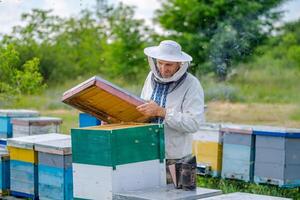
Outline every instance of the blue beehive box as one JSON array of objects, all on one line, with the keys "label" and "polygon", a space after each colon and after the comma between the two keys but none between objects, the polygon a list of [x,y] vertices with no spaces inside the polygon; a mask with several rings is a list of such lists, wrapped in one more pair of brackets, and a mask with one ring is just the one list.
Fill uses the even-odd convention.
[{"label": "blue beehive box", "polygon": [[5,195],[9,192],[10,186],[10,174],[9,167],[10,163],[9,161],[9,157],[8,153],[6,149],[0,148],[0,194]]},{"label": "blue beehive box", "polygon": [[258,127],[254,128],[254,133],[256,136],[255,148],[256,148],[255,164],[254,177],[254,181],[257,183],[265,183],[277,185],[281,187],[300,187],[300,129],[291,129],[263,126],[265,127]]},{"label": "blue beehive box", "polygon": [[38,156],[37,151],[35,151],[35,144],[38,142],[48,141],[68,138],[69,136],[62,134],[51,133],[47,134],[28,136],[8,139],[8,144],[7,144],[10,156],[10,192],[13,196],[26,197],[24,198],[38,199],[38,170],[37,166]]},{"label": "blue beehive box", "polygon": [[38,151],[38,180],[39,198],[42,199],[68,200],[73,199],[73,189],[72,166],[71,141],[71,137],[66,138],[66,139],[43,142],[36,143],[35,150]]},{"label": "blue beehive box", "polygon": [[241,180],[248,182],[253,180],[254,160],[254,136],[252,131],[252,127],[245,125],[222,124],[221,129],[223,133],[223,148],[222,171],[222,178],[225,178]]},{"label": "blue beehive box", "polygon": [[101,121],[95,117],[89,114],[85,113],[79,113],[79,126],[80,128],[85,127],[96,126],[101,124]]},{"label": "blue beehive box", "polygon": [[5,138],[0,138],[0,148],[5,149],[7,144],[7,139]]},{"label": "blue beehive box", "polygon": [[9,138],[13,137],[13,132],[11,120],[14,118],[32,117],[36,117],[40,115],[39,114],[37,111],[29,110],[1,110],[0,108],[0,138]]}]

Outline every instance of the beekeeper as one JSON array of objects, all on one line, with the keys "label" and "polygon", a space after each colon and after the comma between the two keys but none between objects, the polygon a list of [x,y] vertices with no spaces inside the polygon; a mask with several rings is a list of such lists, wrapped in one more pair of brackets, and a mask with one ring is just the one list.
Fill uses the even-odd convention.
[{"label": "beekeeper", "polygon": [[[181,158],[192,153],[192,133],[196,132],[203,121],[204,123],[204,95],[202,87],[198,79],[187,71],[191,61],[192,61],[192,57],[181,50],[181,46],[177,42],[169,40],[162,41],[158,46],[146,47],[143,52],[148,56],[148,61],[151,69],[145,81],[141,94],[141,98],[148,100],[148,102],[137,107],[137,110],[146,116],[151,117],[151,122],[156,123],[163,123],[164,127],[166,151],[166,164],[167,166],[174,163]],[[171,184],[170,176],[167,169],[167,182]]]}]

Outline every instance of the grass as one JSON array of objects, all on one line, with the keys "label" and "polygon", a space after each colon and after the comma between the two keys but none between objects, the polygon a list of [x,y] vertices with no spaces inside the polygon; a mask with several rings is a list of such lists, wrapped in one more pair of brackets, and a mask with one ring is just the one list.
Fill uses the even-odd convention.
[{"label": "grass", "polygon": [[257,194],[282,197],[289,198],[291,198],[295,200],[299,200],[300,196],[299,189],[296,188],[292,189],[280,188],[276,186],[268,185],[259,185],[252,183],[247,183],[242,181],[222,179],[209,177],[198,176],[197,179],[197,186],[215,189],[219,189],[223,191],[223,193],[242,192]]}]

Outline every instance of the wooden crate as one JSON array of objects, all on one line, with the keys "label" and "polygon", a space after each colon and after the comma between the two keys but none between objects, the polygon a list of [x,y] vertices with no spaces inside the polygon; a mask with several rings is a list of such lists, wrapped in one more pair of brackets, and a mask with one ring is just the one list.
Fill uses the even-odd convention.
[{"label": "wooden crate", "polygon": [[58,140],[43,142],[38,142],[35,146],[35,150],[38,151],[38,179],[39,199],[45,199],[66,200],[73,199],[73,189],[72,166],[71,143],[71,137],[62,140]]},{"label": "wooden crate", "polygon": [[35,135],[51,133],[57,133],[59,132],[62,121],[60,118],[48,117],[34,117],[30,118],[16,118],[12,120],[13,127],[14,137],[19,137],[31,135]]},{"label": "wooden crate", "polygon": [[257,127],[254,129],[254,133],[256,136],[256,141],[255,145],[256,151],[255,161],[254,180],[257,183],[265,183],[277,185],[281,187],[300,187],[300,129],[290,129],[275,127],[271,127],[265,126],[263,127]]},{"label": "wooden crate", "polygon": [[225,178],[241,180],[248,182],[253,180],[254,160],[254,146],[255,140],[251,126],[243,125],[223,124],[221,127],[221,132],[223,132],[223,148],[222,171],[222,178]]},{"label": "wooden crate", "polygon": [[193,135],[193,154],[196,155],[197,163],[198,174],[203,175],[210,175],[214,177],[218,177],[221,173],[222,161],[222,132],[220,132],[220,124],[207,123],[206,124],[202,124],[198,132]]},{"label": "wooden crate", "polygon": [[39,113],[37,111],[29,110],[6,110],[0,109],[0,138],[9,138],[13,137],[13,135],[12,122],[11,124],[12,119],[16,118],[31,117],[35,117],[39,116]]},{"label": "wooden crate", "polygon": [[111,83],[96,76],[95,76],[67,91],[63,95],[62,101],[67,104],[72,106],[82,111],[90,114],[97,118],[107,122],[113,123],[126,122],[144,122],[149,119],[136,110],[136,107],[140,105],[145,103],[145,101],[138,97],[129,93],[129,92],[116,86]]},{"label": "wooden crate", "polygon": [[80,128],[93,126],[97,126],[101,124],[101,121],[95,117],[89,114],[85,113],[79,113],[79,126]]},{"label": "wooden crate", "polygon": [[0,196],[2,195],[6,195],[9,193],[10,185],[10,173],[9,168],[10,170],[10,164],[9,155],[6,149],[2,149],[1,147],[0,152]]},{"label": "wooden crate", "polygon": [[71,130],[72,144],[73,168],[74,198],[87,199],[112,199],[113,193],[129,190],[140,189],[165,185],[166,180],[165,175],[165,153],[163,125],[139,124],[125,123],[127,124],[117,124],[92,127]]},{"label": "wooden crate", "polygon": [[8,139],[7,144],[10,155],[10,171],[11,195],[34,199],[38,198],[38,174],[37,165],[38,157],[37,159],[38,154],[35,150],[35,143],[44,141],[48,141],[68,138],[69,136],[62,134],[50,133],[52,134],[47,134],[28,136]]}]

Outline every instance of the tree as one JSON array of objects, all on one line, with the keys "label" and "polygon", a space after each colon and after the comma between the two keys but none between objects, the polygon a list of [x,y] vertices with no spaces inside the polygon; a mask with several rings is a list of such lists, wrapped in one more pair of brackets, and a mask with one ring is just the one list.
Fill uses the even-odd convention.
[{"label": "tree", "polygon": [[[8,45],[10,46],[0,47],[0,106],[5,105],[16,99],[23,94],[35,94],[41,91],[45,87],[42,76],[39,71],[39,60],[36,58],[29,60],[22,64],[20,62],[19,54],[12,45]],[[18,69],[18,66],[21,64],[21,69]]]},{"label": "tree", "polygon": [[280,17],[280,12],[276,12],[271,10],[285,0],[250,1],[244,0],[227,1],[221,0],[165,0],[162,4],[162,8],[156,11],[156,21],[160,23],[163,28],[173,31],[169,37],[177,39],[182,45],[186,51],[192,55],[194,59],[194,64],[191,71],[195,72],[200,69],[205,72],[214,71],[218,76],[220,80],[224,80],[233,64],[233,62],[245,59],[250,55],[257,45],[259,45],[273,29],[273,21]]}]

